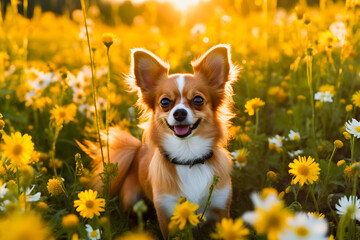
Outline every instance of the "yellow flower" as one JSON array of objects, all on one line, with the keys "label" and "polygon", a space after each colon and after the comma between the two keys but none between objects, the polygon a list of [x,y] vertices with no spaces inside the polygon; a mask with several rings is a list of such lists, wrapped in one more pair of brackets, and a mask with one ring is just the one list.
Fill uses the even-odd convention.
[{"label": "yellow flower", "polygon": [[349,178],[350,178],[350,179],[354,177],[355,173],[353,166],[354,165],[349,165],[351,166],[346,166],[344,170],[344,174]]},{"label": "yellow flower", "polygon": [[360,90],[356,92],[352,95],[352,101],[355,106],[360,107]]},{"label": "yellow flower", "polygon": [[104,33],[102,36],[102,42],[106,45],[104,46],[109,47],[113,44],[115,36],[115,35],[111,33]]},{"label": "yellow flower", "polygon": [[268,171],[267,174],[267,178],[272,182],[276,182],[277,180],[277,174],[273,171]]},{"label": "yellow flower", "polygon": [[59,179],[53,178],[54,179],[49,179],[48,184],[47,182],[47,186],[48,192],[52,195],[50,196],[55,196],[59,195],[64,192],[61,181]]},{"label": "yellow flower", "polygon": [[28,134],[24,134],[22,137],[20,132],[15,132],[17,133],[11,133],[11,136],[5,135],[3,135],[4,145],[3,144],[4,155],[8,157],[10,160],[10,169],[14,171],[15,172],[16,170],[21,168],[27,164],[28,164],[34,150],[34,144],[31,139],[32,138]]},{"label": "yellow flower", "polygon": [[248,134],[244,133],[243,133],[239,135],[239,138],[242,143],[242,144],[246,144],[251,141],[251,139]]},{"label": "yellow flower", "polygon": [[321,218],[324,219],[325,217],[326,216],[322,213],[314,212],[309,212],[308,215],[311,215],[317,218]]},{"label": "yellow flower", "polygon": [[77,108],[75,104],[70,104],[66,106],[60,107],[57,105],[52,109],[50,111],[51,115],[50,119],[54,120],[55,121],[57,125],[61,125],[65,122],[66,123],[74,120],[74,116],[75,118]]},{"label": "yellow flower", "polygon": [[283,199],[285,195],[285,192],[283,191],[281,192],[280,192],[278,196],[280,198],[278,199]]},{"label": "yellow flower", "polygon": [[245,227],[243,220],[237,218],[234,222],[233,219],[231,219],[223,218],[220,223],[216,223],[216,233],[211,233],[210,237],[215,239],[234,240],[240,240],[247,239],[246,236],[250,234],[250,230],[249,229]]},{"label": "yellow flower", "polygon": [[36,205],[36,209],[41,212],[44,212],[48,210],[48,205],[44,202],[40,201],[42,202],[38,202]]},{"label": "yellow flower", "polygon": [[242,129],[241,126],[231,126],[229,129],[230,136],[235,139],[239,139],[239,135],[242,133]]},{"label": "yellow flower", "polygon": [[297,99],[301,101],[301,100],[305,100],[307,98],[303,95],[299,95],[298,94]]},{"label": "yellow flower", "polygon": [[183,230],[188,221],[191,225],[195,226],[199,223],[199,219],[198,218],[201,214],[196,215],[194,212],[199,208],[199,205],[195,205],[195,204],[187,200],[181,204],[176,203],[175,205],[175,209],[173,209],[174,213],[172,217],[171,216],[171,220],[176,222],[179,226],[179,230]]},{"label": "yellow flower", "polygon": [[67,215],[62,217],[62,225],[66,228],[71,228],[76,227],[79,222],[78,216],[74,214],[69,214]]},{"label": "yellow flower", "polygon": [[259,98],[254,98],[252,99],[247,101],[245,105],[245,112],[246,112],[250,115],[248,116],[252,116],[254,115],[256,110],[257,110],[264,105],[265,105],[265,102],[263,101]]},{"label": "yellow flower", "polygon": [[337,162],[337,166],[343,166],[341,165],[345,164],[345,160],[340,160]]},{"label": "yellow flower", "polygon": [[334,86],[329,84],[326,84],[319,87],[319,92],[321,92],[325,93],[326,91],[329,92],[330,92],[330,94],[334,96],[336,92],[335,89],[335,87]]},{"label": "yellow flower", "polygon": [[101,211],[102,212],[106,210],[104,210],[105,204],[105,200],[101,198],[96,199],[97,195],[97,191],[94,191],[90,189],[91,190],[86,190],[81,192],[78,194],[79,200],[75,200],[74,203],[74,207],[77,207],[76,211],[80,212],[80,215],[85,218],[90,218],[91,220],[94,216],[94,214],[98,216],[99,216]]},{"label": "yellow flower", "polygon": [[351,139],[351,135],[347,132],[343,132],[343,135],[345,139],[350,140]]},{"label": "yellow flower", "polygon": [[287,99],[288,95],[284,90],[284,89],[278,86],[274,86],[270,87],[268,91],[268,95],[273,96],[271,97],[275,97],[275,98],[278,103],[282,103],[283,102]]},{"label": "yellow flower", "polygon": [[282,202],[272,205],[270,209],[257,208],[255,210],[257,214],[254,224],[254,228],[259,235],[267,234],[269,240],[273,240],[278,239],[277,236],[287,224],[287,219],[292,216],[291,212],[285,208]]},{"label": "yellow flower", "polygon": [[132,232],[128,232],[123,235],[124,236],[118,237],[116,237],[115,240],[154,240],[154,238],[149,234],[145,232],[136,232],[138,233]]},{"label": "yellow flower", "polygon": [[289,186],[285,189],[285,193],[289,193],[292,189],[292,188],[293,187]]},{"label": "yellow flower", "polygon": [[335,140],[334,142],[334,146],[337,148],[342,148],[343,146],[343,142],[340,140]]},{"label": "yellow flower", "polygon": [[0,219],[0,229],[2,229],[0,232],[0,239],[15,240],[21,239],[32,240],[48,240],[50,237],[50,231],[43,222],[41,216],[34,214],[36,213],[26,211],[24,214],[15,213],[7,216],[8,217]]},{"label": "yellow flower", "polygon": [[262,189],[261,193],[260,194],[260,195],[262,199],[266,199],[270,194],[276,195],[277,196],[278,195],[278,191],[274,188],[269,187],[267,188]]},{"label": "yellow flower", "polygon": [[247,157],[249,153],[246,148],[242,148],[238,150],[235,159],[240,165],[241,166],[242,164],[246,164],[247,162]]},{"label": "yellow flower", "polygon": [[347,104],[345,108],[347,112],[351,112],[353,109],[353,105],[352,104],[348,104],[348,106]]},{"label": "yellow flower", "polygon": [[298,181],[301,186],[305,185],[304,184],[304,183],[309,184],[313,184],[314,181],[318,180],[318,179],[320,172],[319,164],[315,162],[313,158],[309,156],[308,158],[299,156],[299,160],[295,159],[293,163],[289,163],[289,167],[291,168],[289,171],[290,174],[294,175],[293,181],[294,180],[295,185]]},{"label": "yellow flower", "polygon": [[0,119],[0,130],[3,130],[5,126],[5,124],[4,120]]}]

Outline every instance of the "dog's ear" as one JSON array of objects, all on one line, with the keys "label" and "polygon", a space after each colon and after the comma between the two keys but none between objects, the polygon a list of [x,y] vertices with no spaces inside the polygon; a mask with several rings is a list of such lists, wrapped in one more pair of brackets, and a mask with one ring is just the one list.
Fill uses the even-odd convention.
[{"label": "dog's ear", "polygon": [[157,85],[158,82],[163,76],[168,74],[168,66],[163,62],[156,56],[150,52],[142,49],[134,49],[132,52],[132,66],[133,73],[135,77],[136,85],[140,88],[143,95],[149,94],[153,88]]},{"label": "dog's ear", "polygon": [[229,46],[227,45],[217,45],[209,50],[204,54],[197,60],[192,62],[193,69],[195,74],[201,74],[209,83],[213,87],[219,89],[223,89],[226,83],[229,79],[229,77],[231,66]]}]

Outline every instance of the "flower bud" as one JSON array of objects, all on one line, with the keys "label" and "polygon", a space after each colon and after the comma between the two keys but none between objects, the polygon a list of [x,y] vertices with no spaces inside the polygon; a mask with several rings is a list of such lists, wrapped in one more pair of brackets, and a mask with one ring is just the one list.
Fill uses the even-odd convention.
[{"label": "flower bud", "polygon": [[335,140],[334,142],[334,146],[339,149],[343,147],[343,142],[340,140]]}]

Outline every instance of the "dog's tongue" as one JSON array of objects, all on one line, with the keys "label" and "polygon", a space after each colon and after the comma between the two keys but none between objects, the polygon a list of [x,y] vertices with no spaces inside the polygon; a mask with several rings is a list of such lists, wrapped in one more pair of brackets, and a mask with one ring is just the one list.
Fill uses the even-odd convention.
[{"label": "dog's tongue", "polygon": [[182,136],[180,135],[185,135],[190,131],[190,127],[189,125],[186,125],[182,126],[174,126],[174,131],[176,134]]}]

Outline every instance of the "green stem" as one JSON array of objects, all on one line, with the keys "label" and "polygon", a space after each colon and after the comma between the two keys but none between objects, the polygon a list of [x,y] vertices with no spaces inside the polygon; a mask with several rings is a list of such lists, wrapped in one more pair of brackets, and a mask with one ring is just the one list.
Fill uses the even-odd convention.
[{"label": "green stem", "polygon": [[105,166],[105,162],[104,157],[102,143],[101,141],[100,128],[98,116],[97,106],[96,102],[97,98],[95,83],[94,72],[94,63],[92,55],[91,46],[88,30],[86,18],[85,4],[84,0],[80,0],[84,19],[86,33],[88,46],[89,53],[91,65],[92,86],[93,98],[93,99],[95,110],[95,118],[97,131],[99,144],[100,146],[102,161],[104,166]]},{"label": "green stem", "polygon": [[60,130],[59,126],[57,124],[55,127],[55,133],[54,138],[52,144],[51,160],[53,167],[54,174],[57,179],[57,172],[55,162],[55,156],[56,144],[57,140]]},{"label": "green stem", "polygon": [[258,129],[259,121],[259,109],[256,109],[255,116],[256,114],[256,120],[255,135],[259,134],[258,133]]},{"label": "green stem", "polygon": [[308,55],[307,58],[306,64],[307,68],[307,81],[310,93],[310,98],[312,110],[312,132],[313,144],[315,156],[317,163],[319,160],[317,150],[316,138],[315,125],[315,110],[314,93],[312,85],[312,56]]},{"label": "green stem", "polygon": [[111,74],[110,69],[110,62],[109,51],[109,47],[107,47],[107,51],[108,65],[107,84],[107,100],[106,117],[106,125],[107,143],[107,151],[108,163],[110,163],[110,153],[109,136],[109,120],[110,102],[110,91],[109,87],[110,83],[110,76]]},{"label": "green stem", "polygon": [[217,184],[219,181],[219,176],[215,175],[214,175],[212,184],[209,189],[209,193],[205,207],[199,220],[201,221],[203,218],[206,211],[208,207],[209,205],[210,207],[211,202],[211,198],[214,188]]},{"label": "green stem", "polygon": [[[353,205],[356,206],[356,201],[355,203],[356,199],[357,185],[358,173],[359,172],[355,171],[355,174],[353,182],[353,193],[352,191],[353,199]],[[357,228],[356,226],[356,222],[353,218],[351,221],[352,221],[352,225],[351,225],[353,236],[355,238],[351,238],[354,239],[356,238],[356,232]]]},{"label": "green stem", "polygon": [[355,136],[352,136],[354,137],[350,140],[351,146],[351,164],[355,163],[354,162],[354,150],[355,140]]},{"label": "green stem", "polygon": [[332,161],[334,154],[335,153],[337,148],[334,146],[334,148],[330,157],[328,164],[327,174],[325,180],[326,182],[328,178],[329,177],[330,169],[330,165]]},{"label": "green stem", "polygon": [[315,196],[314,191],[313,187],[314,189],[313,185],[311,185],[309,186],[312,198],[316,209],[316,212],[319,213],[319,210],[317,202]]},{"label": "green stem", "polygon": [[18,198],[20,195],[20,183],[19,172],[17,164],[16,166],[16,174],[17,184]]}]

